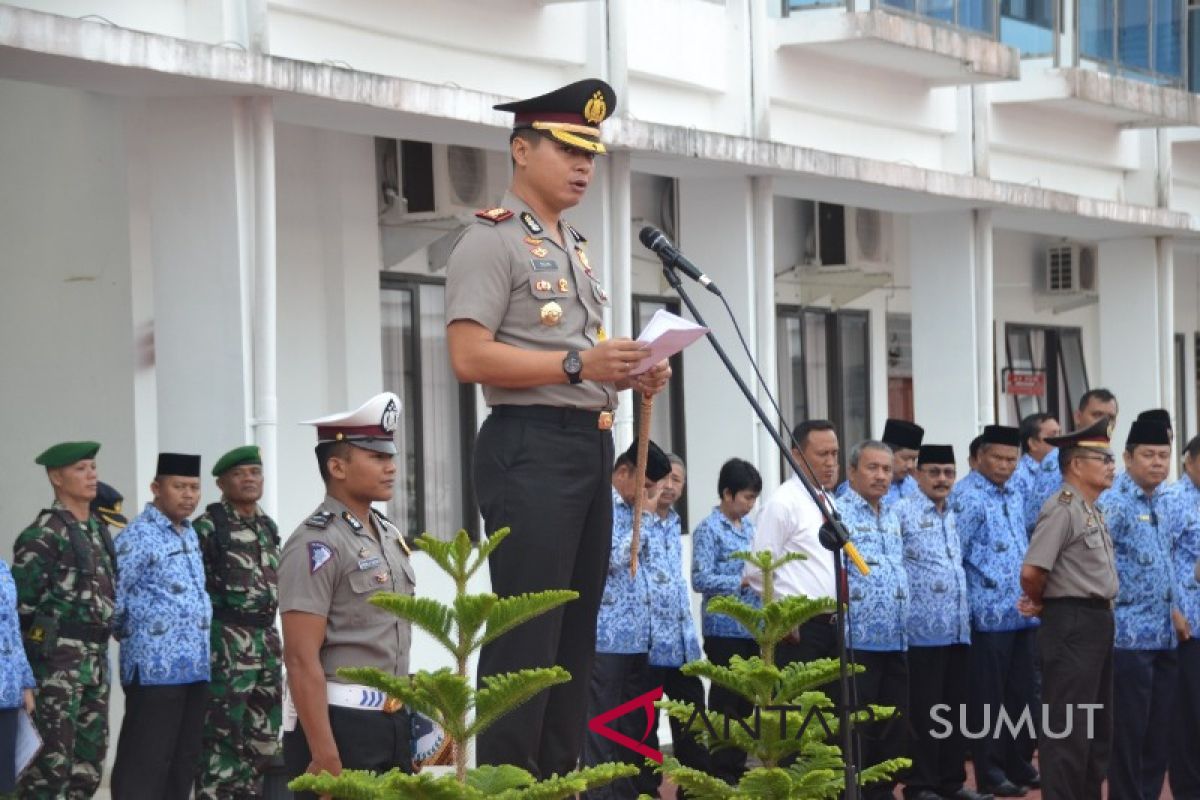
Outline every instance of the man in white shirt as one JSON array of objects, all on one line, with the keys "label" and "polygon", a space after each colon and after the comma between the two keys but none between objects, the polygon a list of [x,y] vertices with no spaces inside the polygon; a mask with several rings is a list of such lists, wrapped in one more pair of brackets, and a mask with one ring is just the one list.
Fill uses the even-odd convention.
[{"label": "man in white shirt", "polygon": [[[836,598],[834,555],[820,544],[819,532],[824,520],[822,513],[797,476],[791,475],[767,501],[757,521],[753,552],[768,550],[778,557],[791,552],[803,553],[807,558],[786,563],[776,571],[774,578],[776,597],[800,595],[812,598]],[[810,480],[826,493],[830,503],[839,472],[839,444],[833,424],[826,420],[808,420],[797,425],[793,433],[793,454]],[[819,658],[837,656],[833,613],[815,616],[776,647],[776,662],[781,666],[794,661],[811,661]],[[747,566],[746,581],[750,587],[761,594],[762,590],[761,574],[757,569]]]}]

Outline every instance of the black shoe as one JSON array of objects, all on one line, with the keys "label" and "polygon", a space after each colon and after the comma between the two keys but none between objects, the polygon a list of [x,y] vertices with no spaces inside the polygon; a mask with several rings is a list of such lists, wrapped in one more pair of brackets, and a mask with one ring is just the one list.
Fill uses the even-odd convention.
[{"label": "black shoe", "polygon": [[964,786],[955,792],[944,796],[949,800],[994,800],[994,796],[990,794],[981,793]]},{"label": "black shoe", "polygon": [[1002,783],[995,786],[985,787],[981,786],[978,791],[985,794],[990,794],[996,797],[1025,797],[1028,791],[1024,786],[1018,786],[1007,780]]},{"label": "black shoe", "polygon": [[905,800],[942,800],[941,796],[932,790],[926,789],[921,789],[910,793],[905,790]]}]

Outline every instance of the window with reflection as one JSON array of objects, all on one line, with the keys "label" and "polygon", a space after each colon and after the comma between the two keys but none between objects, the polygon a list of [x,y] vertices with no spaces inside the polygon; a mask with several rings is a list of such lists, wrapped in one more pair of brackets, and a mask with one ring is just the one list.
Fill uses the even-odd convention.
[{"label": "window with reflection", "polygon": [[[1045,392],[1035,395],[1009,395],[1016,422],[1032,413],[1049,413],[1054,415],[1065,431],[1072,427],[1073,411],[1078,400],[1089,389],[1080,328],[1073,327],[1056,327],[1008,324],[1005,331],[1007,369],[1019,373],[1040,373],[1045,375]],[[1002,382],[1000,389],[1004,392],[1005,386]]]}]

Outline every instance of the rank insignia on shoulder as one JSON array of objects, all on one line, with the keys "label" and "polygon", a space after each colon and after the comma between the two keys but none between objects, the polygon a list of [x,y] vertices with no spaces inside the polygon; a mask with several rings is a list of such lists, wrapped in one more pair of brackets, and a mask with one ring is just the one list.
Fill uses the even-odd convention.
[{"label": "rank insignia on shoulder", "polygon": [[520,219],[529,234],[536,236],[544,233],[544,229],[534,216],[526,211],[520,212]]},{"label": "rank insignia on shoulder", "polygon": [[577,243],[585,243],[587,240],[578,230],[568,223],[564,223],[568,231]]},{"label": "rank insignia on shoulder", "polygon": [[313,541],[308,543],[308,549],[310,561],[310,574],[314,574],[334,559],[334,554],[332,550],[326,543],[319,541]]},{"label": "rank insignia on shoulder", "polygon": [[335,515],[331,512],[327,511],[320,511],[312,515],[304,522],[307,527],[322,529],[326,528]]},{"label": "rank insignia on shoulder", "polygon": [[1068,490],[1064,490],[1060,492],[1058,500],[1059,503],[1063,505],[1069,505],[1073,499],[1074,496],[1072,492]]},{"label": "rank insignia on shoulder", "polygon": [[348,511],[343,511],[341,516],[355,532],[361,531],[363,527],[362,523],[352,514]]},{"label": "rank insignia on shoulder", "polygon": [[496,223],[506,220],[512,217],[514,212],[501,207],[497,207],[489,209],[476,211],[475,217]]},{"label": "rank insignia on shoulder", "polygon": [[543,244],[543,239],[532,236],[526,236],[522,239],[526,244],[534,247],[539,246]]},{"label": "rank insignia on shoulder", "polygon": [[31,641],[37,643],[43,642],[45,637],[45,632],[41,627],[35,626],[30,629],[26,637]]}]

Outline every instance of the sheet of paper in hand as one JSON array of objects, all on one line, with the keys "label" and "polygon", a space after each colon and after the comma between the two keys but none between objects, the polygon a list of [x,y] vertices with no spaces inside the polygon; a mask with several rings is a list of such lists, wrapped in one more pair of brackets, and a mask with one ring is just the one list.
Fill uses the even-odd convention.
[{"label": "sheet of paper in hand", "polygon": [[658,309],[636,340],[649,345],[651,354],[641,362],[631,371],[631,375],[642,374],[659,362],[676,354],[706,334],[709,329],[682,318],[663,309]]}]

